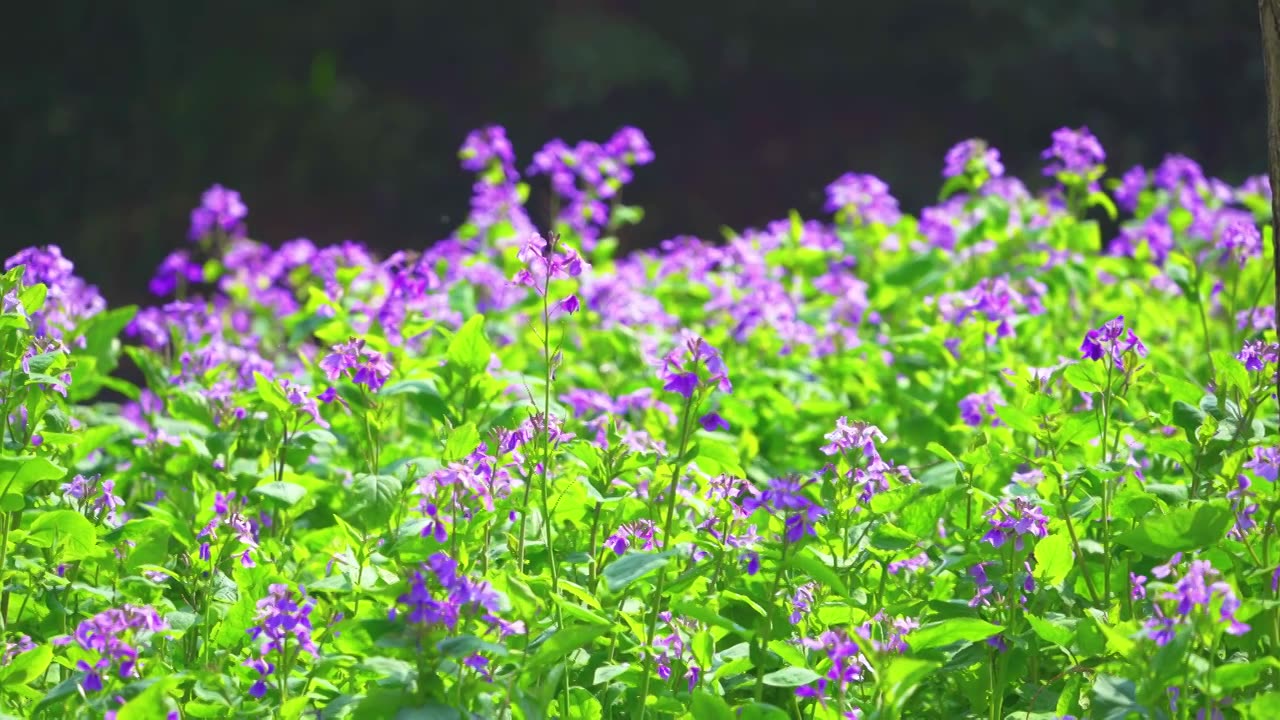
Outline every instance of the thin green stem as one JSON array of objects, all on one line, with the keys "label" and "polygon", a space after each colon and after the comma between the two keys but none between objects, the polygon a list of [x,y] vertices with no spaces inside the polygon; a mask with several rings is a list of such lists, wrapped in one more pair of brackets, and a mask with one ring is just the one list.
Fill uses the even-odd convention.
[{"label": "thin green stem", "polygon": [[[790,545],[784,533],[778,565],[775,572],[768,597],[769,611],[767,621],[762,630],[760,640],[761,654],[762,658],[768,651],[774,617],[777,608],[774,603],[781,583],[785,563]],[[756,702],[761,702],[763,698],[765,663],[762,661],[757,664],[756,671],[756,681],[754,695]]]}]

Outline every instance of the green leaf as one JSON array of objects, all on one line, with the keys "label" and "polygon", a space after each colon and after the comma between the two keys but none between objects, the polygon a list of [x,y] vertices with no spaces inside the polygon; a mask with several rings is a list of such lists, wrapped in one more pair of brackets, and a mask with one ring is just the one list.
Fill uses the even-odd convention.
[{"label": "green leaf", "polygon": [[720,697],[699,689],[694,691],[690,708],[691,715],[699,720],[734,720],[734,715],[729,705]]},{"label": "green leaf", "polygon": [[1038,636],[1046,641],[1065,648],[1070,646],[1075,634],[1072,629],[1063,625],[1028,613],[1024,615],[1034,631]]},{"label": "green leaf", "polygon": [[1055,586],[1061,585],[1074,566],[1075,562],[1070,540],[1061,534],[1052,534],[1037,541],[1034,551],[1036,562],[1034,573],[1036,580],[1046,585]]},{"label": "green leaf", "polygon": [[526,670],[536,674],[545,667],[554,663],[578,649],[588,645],[597,638],[609,631],[610,626],[596,625],[588,625],[568,627],[558,630],[538,648],[534,655],[529,661]]},{"label": "green leaf", "polygon": [[1163,515],[1149,515],[1140,520],[1137,526],[1119,535],[1116,542],[1149,556],[1165,559],[1177,552],[1183,552],[1216,546],[1225,536],[1234,519],[1233,513],[1224,500],[1179,507]]},{"label": "green leaf", "polygon": [[401,686],[407,685],[416,672],[414,665],[402,660],[378,656],[371,656],[365,658],[356,666],[357,670],[367,672]]},{"label": "green leaf", "polygon": [[77,511],[64,509],[42,514],[33,521],[30,527],[31,539],[40,541],[39,546],[59,549],[61,558],[67,560],[79,560],[92,556],[96,548],[97,536],[93,524]]},{"label": "green leaf", "polygon": [[917,658],[899,655],[891,657],[884,671],[884,681],[888,702],[895,707],[901,706],[921,683],[926,678],[939,667],[938,663]]},{"label": "green leaf", "polygon": [[297,504],[307,493],[307,489],[299,485],[281,481],[274,481],[257,487],[250,491],[250,494],[258,495],[275,499],[290,507]]},{"label": "green leaf", "polygon": [[808,546],[799,552],[792,555],[787,562],[788,566],[801,570],[824,585],[827,589],[845,599],[849,595],[847,587],[832,568],[813,554],[812,547]]},{"label": "green leaf", "polygon": [[700,437],[698,444],[699,451],[695,461],[701,469],[711,475],[727,474],[739,477],[746,476],[745,472],[741,466],[737,448],[730,444],[708,436]]},{"label": "green leaf", "polygon": [[1039,435],[1041,425],[1031,415],[1012,405],[1001,405],[996,408],[996,414],[1003,422],[1014,430],[1033,436]]},{"label": "green leaf", "polygon": [[790,716],[787,712],[775,706],[758,702],[753,702],[741,707],[737,716],[738,720],[789,720]]},{"label": "green leaf", "polygon": [[134,543],[133,547],[129,550],[125,564],[126,570],[133,572],[138,570],[144,565],[162,565],[169,557],[169,540],[171,533],[167,523],[156,517],[131,520],[121,527],[121,537]]},{"label": "green leaf", "polygon": [[343,516],[354,525],[363,529],[381,528],[387,524],[395,510],[402,487],[401,481],[395,476],[362,474],[356,476],[351,486],[351,506]]},{"label": "green leaf", "polygon": [[629,670],[631,666],[627,663],[616,665],[606,665],[599,667],[594,671],[593,678],[593,684],[600,684],[607,683],[623,674]]},{"label": "green leaf", "polygon": [[8,664],[0,668],[0,686],[12,686],[25,685],[44,675],[53,657],[52,645],[46,643],[37,646],[33,649],[16,655]]},{"label": "green leaf", "polygon": [[1211,677],[1212,682],[1216,687],[1215,693],[1232,694],[1230,691],[1250,686],[1258,682],[1269,669],[1280,667],[1280,659],[1269,657],[1246,663],[1228,663],[1214,668]]},{"label": "green leaf", "polygon": [[25,499],[23,495],[16,493],[11,493],[0,496],[0,512],[13,512],[25,508]]},{"label": "green leaf", "polygon": [[793,666],[774,671],[763,676],[764,684],[777,687],[797,687],[809,684],[821,678],[820,675],[806,668]]},{"label": "green leaf", "polygon": [[1063,372],[1063,379],[1069,384],[1080,392],[1093,393],[1102,391],[1106,379],[1101,375],[1096,363],[1085,361],[1070,365]]},{"label": "green leaf", "polygon": [[605,567],[603,573],[608,589],[612,592],[619,592],[633,582],[665,566],[669,559],[668,555],[661,553],[629,552]]},{"label": "green leaf", "polygon": [[449,657],[462,657],[482,650],[497,655],[504,656],[508,654],[508,649],[504,646],[489,642],[468,634],[446,637],[437,644],[437,648],[440,652]]},{"label": "green leaf", "polygon": [[168,676],[153,683],[121,707],[116,716],[116,720],[153,720],[166,717],[170,710],[176,707],[169,697],[173,690],[180,682],[180,677]]},{"label": "green leaf", "polygon": [[24,455],[13,457],[0,457],[0,494],[17,493],[21,494],[38,482],[63,479],[66,475],[66,469],[41,456]]},{"label": "green leaf", "polygon": [[485,316],[477,314],[470,317],[450,340],[446,356],[449,363],[462,369],[471,375],[478,374],[488,366],[492,352],[492,348],[484,333]]},{"label": "green leaf", "polygon": [[753,634],[750,630],[722,616],[704,604],[696,602],[675,601],[670,604],[673,612],[702,622],[710,626],[724,629],[737,634],[750,640]]},{"label": "green leaf", "polygon": [[468,422],[456,428],[450,434],[445,448],[444,457],[445,462],[459,462],[475,451],[480,443],[480,435],[474,423]]},{"label": "green leaf", "polygon": [[283,415],[287,416],[291,414],[291,406],[283,389],[278,385],[265,377],[262,373],[255,371],[253,374],[256,388],[260,399]]},{"label": "green leaf", "polygon": [[988,639],[1002,630],[1002,626],[993,624],[979,618],[957,617],[926,625],[908,634],[904,641],[916,652],[934,648],[943,647],[959,642],[974,642]]},{"label": "green leaf", "polygon": [[1197,431],[1206,418],[1206,413],[1197,406],[1178,400],[1173,403],[1172,412],[1172,419],[1174,425],[1184,430],[1189,438],[1194,438]]}]

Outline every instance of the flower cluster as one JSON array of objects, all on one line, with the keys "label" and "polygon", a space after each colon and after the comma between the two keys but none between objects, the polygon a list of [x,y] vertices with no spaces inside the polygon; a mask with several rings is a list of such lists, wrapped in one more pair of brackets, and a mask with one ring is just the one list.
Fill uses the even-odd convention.
[{"label": "flower cluster", "polygon": [[992,426],[999,426],[1003,424],[996,415],[996,407],[1006,404],[999,391],[993,390],[985,393],[972,393],[961,399],[958,404],[963,422],[968,426],[978,427],[988,420]]},{"label": "flower cluster", "polygon": [[895,224],[901,217],[898,202],[889,192],[889,186],[877,177],[866,174],[846,173],[828,185],[826,189],[827,200],[824,207],[826,211],[844,215],[851,221],[864,223]]},{"label": "flower cluster", "polygon": [[[237,501],[235,490],[226,493],[216,492],[213,508],[215,515],[198,534],[198,538],[203,539],[199,549],[199,557],[206,562],[218,563],[224,558],[221,554],[216,560],[213,556],[213,543],[218,542],[218,528],[227,528],[235,539],[243,548],[240,555],[240,562],[243,567],[255,567],[252,554],[258,547],[256,526],[243,513],[242,502]],[[219,552],[225,552],[232,546],[228,542]]]},{"label": "flower cluster", "polygon": [[1037,316],[1045,311],[1040,299],[1046,290],[1045,286],[1031,278],[1026,281],[1027,291],[1023,292],[1014,287],[1007,276],[981,279],[974,287],[967,290],[943,294],[937,298],[936,303],[942,318],[949,323],[959,326],[974,318],[980,322],[988,345],[994,345],[999,338],[1014,337],[1013,323],[1020,313]]},{"label": "flower cluster", "polygon": [[[74,264],[63,256],[60,248],[54,244],[42,247],[29,247],[8,258],[3,265],[6,272],[18,266],[24,266],[21,283],[24,288],[40,284],[46,285],[47,292],[43,307],[37,311],[30,309],[6,308],[6,312],[20,312],[29,316],[31,328],[37,337],[47,336],[61,340],[68,345],[78,344],[79,339],[67,337],[82,322],[106,309],[106,302],[95,287],[88,284],[74,273]],[[15,298],[6,298],[6,305],[18,302]]]},{"label": "flower cluster", "polygon": [[140,678],[140,651],[148,647],[153,636],[170,626],[152,607],[126,605],[109,609],[80,622],[73,636],[62,636],[53,640],[54,645],[67,645],[74,642],[97,658],[92,661],[79,660],[76,668],[85,674],[80,685],[86,692],[98,692],[104,688],[104,675],[114,667],[120,679]]},{"label": "flower cluster", "polygon": [[1131,329],[1126,330],[1124,316],[1122,315],[1104,323],[1098,328],[1087,332],[1080,347],[1084,359],[1098,361],[1110,356],[1117,369],[1124,370],[1126,355],[1131,354],[1139,358],[1146,358],[1147,348]]},{"label": "flower cluster", "polygon": [[1222,231],[1216,244],[1217,249],[1221,250],[1223,259],[1235,260],[1242,269],[1250,259],[1261,257],[1263,253],[1262,238],[1257,226],[1251,219],[1238,219],[1229,222]]},{"label": "flower cluster", "polygon": [[236,191],[228,189],[219,184],[215,184],[203,193],[200,205],[191,211],[189,236],[193,240],[200,240],[214,233],[219,233],[232,237],[242,237],[245,232],[243,221],[248,213],[247,206],[242,202],[240,194]]},{"label": "flower cluster", "polygon": [[823,676],[811,684],[796,688],[796,695],[803,698],[815,698],[825,706],[828,701],[836,697],[844,698],[850,695],[850,689],[863,678],[870,666],[862,651],[856,638],[841,629],[833,629],[813,638],[801,639],[802,646],[830,661],[830,667]]},{"label": "flower cluster", "polygon": [[71,481],[60,486],[65,497],[74,501],[81,512],[91,519],[103,522],[112,527],[118,526],[121,522],[118,512],[123,505],[123,499],[115,494],[115,480],[102,480],[99,475],[87,476],[76,474]]},{"label": "flower cluster", "polygon": [[312,639],[312,626],[310,616],[315,606],[315,601],[305,596],[305,590],[301,590],[302,598],[300,605],[286,584],[271,584],[268,589],[268,595],[257,602],[257,624],[248,630],[251,638],[256,641],[264,639],[259,650],[260,655],[247,660],[244,664],[258,672],[258,678],[250,690],[250,695],[261,699],[267,691],[266,678],[275,671],[275,664],[265,660],[274,653],[286,663],[290,663],[303,652],[314,655],[319,651]]},{"label": "flower cluster", "polygon": [[1004,167],[1000,159],[1000,151],[979,138],[972,138],[958,143],[947,152],[944,163],[943,178],[950,178],[965,175],[986,178],[998,178],[1004,175]]},{"label": "flower cluster", "polygon": [[681,334],[679,343],[662,358],[658,373],[659,379],[663,381],[663,390],[674,392],[688,399],[692,398],[696,391],[703,388],[716,387],[723,393],[732,393],[732,387],[726,367],[718,351],[702,338],[686,332]]},{"label": "flower cluster", "polygon": [[1047,537],[1048,531],[1048,519],[1038,505],[1023,497],[1002,500],[985,513],[991,527],[981,540],[999,548],[1012,538],[1016,550],[1021,551],[1023,547],[1023,535],[1029,535],[1039,538]]},{"label": "flower cluster", "polygon": [[1249,372],[1262,372],[1269,366],[1276,365],[1280,360],[1280,343],[1270,343],[1262,339],[1246,340],[1241,350],[1236,357]]},{"label": "flower cluster", "polygon": [[393,368],[388,356],[366,347],[365,339],[351,338],[347,343],[334,345],[329,353],[319,362],[319,366],[330,381],[335,381],[344,376],[349,377],[355,384],[364,386],[373,392],[378,391],[391,375]]},{"label": "flower cluster", "polygon": [[782,519],[784,524],[783,538],[788,543],[796,543],[805,536],[816,536],[815,527],[816,522],[827,514],[827,510],[811,500],[805,495],[804,490],[807,484],[795,478],[774,478],[769,481],[767,487],[757,496],[746,497],[741,505],[745,511],[751,513],[762,508],[770,515]]},{"label": "flower cluster", "polygon": [[[580,277],[591,266],[556,233],[548,234],[550,241],[537,233],[531,233],[516,256],[525,266],[516,273],[512,281],[518,285],[532,287],[542,297],[549,292],[551,280]],[[579,309],[580,303],[576,294],[571,294],[556,303],[556,309],[571,314]]]},{"label": "flower cluster", "polygon": [[1235,617],[1241,603],[1231,586],[1220,580],[1214,580],[1219,574],[1207,560],[1191,560],[1180,577],[1172,581],[1182,560],[1182,553],[1176,553],[1168,563],[1154,568],[1151,573],[1157,578],[1166,581],[1172,588],[1159,596],[1163,602],[1154,604],[1154,616],[1144,622],[1144,635],[1162,647],[1173,640],[1179,627],[1197,627],[1203,621],[1214,627],[1223,629],[1229,635],[1242,635],[1250,628]]},{"label": "flower cluster", "polygon": [[1041,157],[1047,161],[1044,170],[1044,175],[1055,176],[1065,174],[1081,177],[1088,177],[1101,171],[1106,155],[1098,139],[1085,127],[1074,129],[1063,127],[1053,133],[1051,146],[1042,152]]},{"label": "flower cluster", "polygon": [[560,140],[552,140],[536,153],[527,172],[531,175],[545,175],[550,178],[552,189],[564,205],[557,219],[577,233],[587,251],[593,250],[603,229],[610,221],[610,211],[605,202],[616,199],[621,189],[633,179],[632,168],[652,162],[654,155],[644,134],[635,127],[622,127],[604,144],[584,140],[571,147]]}]

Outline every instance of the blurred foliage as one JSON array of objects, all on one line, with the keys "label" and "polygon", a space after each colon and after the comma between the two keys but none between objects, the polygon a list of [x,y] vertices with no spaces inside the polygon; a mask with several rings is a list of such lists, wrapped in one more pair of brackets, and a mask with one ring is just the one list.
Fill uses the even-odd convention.
[{"label": "blurred foliage", "polygon": [[982,134],[1003,150],[1011,172],[1032,172],[1053,128],[1088,123],[1106,143],[1116,170],[1178,150],[1232,181],[1264,168],[1263,102],[1255,7],[1251,1],[1147,0],[999,0],[872,2],[706,0],[695,7],[675,0],[562,0],[538,3],[274,3],[133,1],[119,4],[55,3],[23,21],[3,50],[12,69],[0,91],[0,127],[8,141],[0,222],[7,253],[31,243],[58,242],[117,303],[139,300],[157,258],[183,239],[187,211],[203,188],[217,181],[241,190],[251,208],[250,229],[273,243],[302,234],[323,242],[353,237],[376,245],[424,244],[447,234],[465,211],[470,183],[456,165],[455,150],[468,129],[489,122],[504,123],[524,160],[550,137],[602,139],[623,123],[642,127],[653,142],[659,162],[641,172],[630,199],[648,207],[647,219],[626,241],[642,246],[683,231],[713,236],[719,226],[760,223],[791,207],[816,214],[826,182],[849,169],[881,174],[908,208],[930,201],[945,148],[962,137]]}]

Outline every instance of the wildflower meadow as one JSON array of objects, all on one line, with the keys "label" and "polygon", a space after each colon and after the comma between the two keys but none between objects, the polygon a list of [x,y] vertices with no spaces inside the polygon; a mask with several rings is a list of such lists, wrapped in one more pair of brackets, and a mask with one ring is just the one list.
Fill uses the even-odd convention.
[{"label": "wildflower meadow", "polygon": [[[1052,133],[1038,178],[1009,177],[997,149],[978,139],[958,143],[942,161],[938,203],[909,215],[877,176],[849,173],[830,183],[823,217],[790,216],[714,239],[676,236],[650,252],[616,253],[619,232],[644,220],[623,190],[656,156],[641,131],[625,127],[603,142],[554,140],[521,161],[499,126],[467,136],[458,156],[475,181],[468,220],[441,241],[380,256],[361,244],[253,241],[249,199],[216,184],[198,200],[186,237],[153,275],[150,306],[111,307],[54,244],[25,249],[5,261],[0,294],[0,718],[690,719],[694,720],[1280,718],[1280,457],[1270,192],[1266,178],[1224,183],[1185,156],[1109,174],[1103,143],[1084,127]],[[552,198],[549,227],[529,205],[530,187]]]}]

